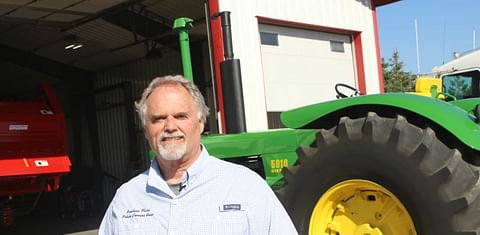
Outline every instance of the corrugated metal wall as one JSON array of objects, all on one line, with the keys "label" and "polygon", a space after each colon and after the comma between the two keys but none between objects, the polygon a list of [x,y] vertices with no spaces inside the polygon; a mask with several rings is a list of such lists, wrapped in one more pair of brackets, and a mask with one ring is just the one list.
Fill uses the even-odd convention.
[{"label": "corrugated metal wall", "polygon": [[95,97],[96,103],[101,169],[105,179],[103,185],[105,202],[108,203],[114,194],[120,184],[147,168],[149,164],[148,153],[149,147],[145,140],[142,127],[134,110],[134,101],[139,99],[143,90],[154,77],[170,74],[178,74],[182,72],[181,59],[178,52],[168,48],[163,51],[163,55],[161,58],[149,59],[144,59],[127,64],[115,67],[97,74],[94,83],[96,93]]},{"label": "corrugated metal wall", "polygon": [[[91,169],[95,168],[94,167],[95,161],[94,163],[93,157],[92,142],[90,141],[81,141],[80,145],[82,156],[81,155],[82,162],[85,166]],[[83,140],[88,140],[93,133],[91,133],[92,129],[91,131],[89,124],[88,126],[88,121],[85,115],[84,114],[81,118],[81,129],[82,127],[81,138]]]}]

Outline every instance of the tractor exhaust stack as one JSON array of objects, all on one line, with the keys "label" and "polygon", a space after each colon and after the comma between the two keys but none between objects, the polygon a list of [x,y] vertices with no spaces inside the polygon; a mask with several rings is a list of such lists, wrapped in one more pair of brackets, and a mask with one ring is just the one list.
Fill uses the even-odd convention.
[{"label": "tractor exhaust stack", "polygon": [[241,74],[240,60],[234,58],[231,33],[230,12],[224,11],[215,14],[215,17],[221,16],[222,33],[224,48],[224,61],[220,62],[220,67],[222,83],[222,87],[224,95],[224,105],[226,124],[226,129],[227,133],[235,133],[246,132],[246,126],[243,96],[243,92]]}]

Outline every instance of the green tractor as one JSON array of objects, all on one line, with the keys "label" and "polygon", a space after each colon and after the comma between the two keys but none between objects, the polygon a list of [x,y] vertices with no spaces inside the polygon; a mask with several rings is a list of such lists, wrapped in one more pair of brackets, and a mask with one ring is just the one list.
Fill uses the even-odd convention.
[{"label": "green tractor", "polygon": [[[408,94],[381,94],[354,97],[317,104],[282,113],[282,121],[289,129],[266,132],[233,134],[204,137],[202,141],[212,154],[223,159],[245,164],[265,176],[268,183],[277,190],[277,194],[288,211],[300,234],[362,234],[478,234],[480,226],[480,176],[480,138],[479,109],[476,105],[476,115],[472,115],[473,109],[462,109],[454,103],[448,103],[431,98]],[[480,104],[480,99],[462,101]]]},{"label": "green tractor", "polygon": [[245,165],[260,174],[276,192],[292,219],[299,233],[313,235],[351,235],[480,234],[480,107],[480,98],[465,99],[449,102],[430,97],[408,94],[345,95],[337,89],[338,96],[345,98],[286,111],[281,114],[281,121],[288,128],[261,132],[203,136],[202,141],[211,154],[225,160]]}]

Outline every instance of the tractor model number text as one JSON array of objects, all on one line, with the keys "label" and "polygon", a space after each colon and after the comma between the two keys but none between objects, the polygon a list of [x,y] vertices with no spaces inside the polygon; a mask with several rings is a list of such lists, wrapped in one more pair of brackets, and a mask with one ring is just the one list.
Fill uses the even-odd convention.
[{"label": "tractor model number text", "polygon": [[287,167],[288,167],[288,159],[273,159],[275,160],[271,160],[271,173],[281,173],[282,168]]}]

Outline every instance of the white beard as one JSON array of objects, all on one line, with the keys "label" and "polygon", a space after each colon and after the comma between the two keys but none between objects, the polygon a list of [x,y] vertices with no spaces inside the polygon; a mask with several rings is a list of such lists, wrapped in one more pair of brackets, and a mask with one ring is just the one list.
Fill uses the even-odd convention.
[{"label": "white beard", "polygon": [[165,144],[161,142],[162,139],[168,137],[184,137],[183,133],[179,131],[172,133],[168,133],[162,132],[157,140],[157,149],[159,154],[162,159],[172,161],[181,159],[186,153],[187,149],[187,145],[185,141],[181,143],[177,143]]}]

